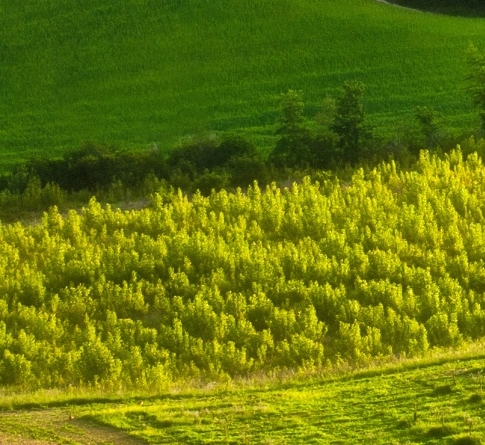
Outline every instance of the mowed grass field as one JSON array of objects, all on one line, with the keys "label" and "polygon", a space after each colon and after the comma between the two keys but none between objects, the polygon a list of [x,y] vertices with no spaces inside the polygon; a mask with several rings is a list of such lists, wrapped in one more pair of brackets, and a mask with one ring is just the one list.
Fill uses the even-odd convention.
[{"label": "mowed grass field", "polygon": [[144,149],[155,144],[165,150],[185,137],[213,132],[235,132],[246,134],[263,149],[271,145],[274,126],[277,119],[280,94],[290,89],[303,90],[308,117],[316,114],[323,97],[336,94],[344,80],[358,79],[366,85],[365,101],[370,120],[380,131],[391,133],[404,128],[412,121],[415,107],[419,105],[434,107],[450,129],[458,132],[479,126],[465,88],[466,67],[464,54],[470,40],[480,48],[485,47],[485,19],[469,19],[417,12],[370,0],[127,0],[121,4],[113,0],[88,0],[76,3],[66,0],[27,0],[20,2],[0,0],[0,168],[34,156],[57,156],[88,141],[111,144],[127,149]]},{"label": "mowed grass field", "polygon": [[31,397],[25,406],[20,397],[3,397],[2,407],[8,409],[0,414],[0,439],[8,443],[43,444],[48,442],[77,444],[100,443],[135,444],[304,444],[452,444],[471,445],[483,443],[485,428],[483,417],[485,410],[483,387],[484,356],[475,352],[470,356],[450,356],[425,362],[411,362],[324,377],[295,376],[289,380],[259,381],[195,389],[171,390],[159,395],[118,396],[53,400]]}]

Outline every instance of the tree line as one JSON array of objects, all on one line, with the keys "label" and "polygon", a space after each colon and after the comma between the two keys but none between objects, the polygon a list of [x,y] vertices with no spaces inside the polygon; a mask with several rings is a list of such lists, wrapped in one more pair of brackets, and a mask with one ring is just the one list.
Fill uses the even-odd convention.
[{"label": "tree line", "polygon": [[280,116],[275,134],[277,138],[274,147],[266,157],[255,145],[243,137],[230,135],[187,140],[178,147],[167,153],[155,148],[140,152],[121,151],[111,146],[89,143],[76,150],[67,152],[59,159],[37,158],[17,167],[11,172],[0,176],[0,207],[25,207],[34,210],[55,204],[60,206],[69,196],[88,197],[93,194],[100,196],[116,195],[121,198],[128,195],[142,196],[159,189],[161,184],[191,193],[199,190],[206,195],[216,190],[246,187],[256,180],[263,186],[274,180],[285,180],[298,170],[338,170],[364,163],[373,164],[392,157],[405,163],[416,160],[421,147],[435,148],[439,142],[435,140],[437,129],[434,112],[426,107],[418,108],[417,117],[422,125],[427,145],[406,144],[389,151],[375,135],[366,121],[363,101],[364,85],[357,81],[344,82],[339,98],[325,98],[321,111],[313,122],[305,118],[302,92],[291,90],[281,96]]},{"label": "tree line", "polygon": [[449,134],[440,125],[436,111],[426,106],[417,106],[414,112],[418,131],[396,141],[383,139],[367,121],[364,103],[364,85],[356,80],[344,82],[337,96],[323,99],[321,109],[313,119],[306,118],[303,91],[291,90],[281,95],[280,114],[275,132],[276,143],[266,156],[251,142],[241,136],[226,135],[203,138],[188,138],[172,151],[166,152],[156,147],[140,152],[123,151],[111,146],[89,143],[56,159],[38,158],[16,167],[13,171],[0,176],[0,217],[7,219],[22,212],[45,210],[52,204],[63,208],[68,203],[87,202],[93,194],[102,200],[121,201],[145,197],[162,187],[179,189],[192,194],[197,190],[206,196],[213,190],[244,188],[256,180],[263,185],[301,175],[298,171],[326,170],[338,173],[357,166],[372,166],[391,159],[408,168],[416,163],[422,148],[441,153],[448,152],[460,143],[465,154],[476,150],[480,156],[485,154],[480,139],[485,130],[485,55],[471,44],[466,53],[469,70],[467,78],[469,95],[480,116],[481,129],[458,138]]}]

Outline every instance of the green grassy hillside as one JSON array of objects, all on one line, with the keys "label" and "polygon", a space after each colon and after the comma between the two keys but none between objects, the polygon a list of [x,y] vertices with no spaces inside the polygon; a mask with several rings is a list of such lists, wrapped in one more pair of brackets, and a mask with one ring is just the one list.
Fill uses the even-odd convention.
[{"label": "green grassy hillside", "polygon": [[301,375],[299,383],[279,384],[242,391],[232,391],[148,400],[142,407],[132,404],[91,410],[90,417],[104,424],[119,428],[148,443],[188,443],[195,444],[222,443],[245,444],[380,444],[427,443],[480,445],[485,430],[482,419],[484,408],[479,380],[483,369],[483,360],[452,361],[416,369],[392,369],[389,373],[377,370],[368,374],[351,374],[345,377],[305,382]]},{"label": "green grassy hillside", "polygon": [[163,0],[128,0],[121,6],[112,0],[87,1],[77,4],[64,0],[26,0],[20,3],[0,0],[0,165],[4,165],[34,155],[51,156],[90,140],[132,148],[144,148],[149,144],[171,145],[181,137],[206,131],[238,130],[249,134],[264,147],[276,121],[279,94],[290,88],[304,90],[309,114],[315,113],[324,95],[334,93],[344,80],[357,78],[367,85],[366,101],[371,120],[380,127],[398,126],[411,119],[415,105],[428,105],[437,109],[452,128],[477,126],[467,95],[462,89],[465,70],[463,53],[470,39],[479,46],[485,44],[485,20],[447,17],[404,10],[372,0]]},{"label": "green grassy hillside", "polygon": [[302,375],[284,379],[264,380],[212,387],[173,389],[156,394],[121,395],[94,397],[87,394],[54,397],[44,394],[25,396],[4,396],[0,407],[10,411],[0,413],[2,443],[19,443],[20,439],[75,444],[109,443],[138,445],[145,444],[366,444],[416,444],[481,445],[485,436],[483,389],[483,353],[470,355],[442,357],[428,362],[402,362],[393,366],[321,377]]}]

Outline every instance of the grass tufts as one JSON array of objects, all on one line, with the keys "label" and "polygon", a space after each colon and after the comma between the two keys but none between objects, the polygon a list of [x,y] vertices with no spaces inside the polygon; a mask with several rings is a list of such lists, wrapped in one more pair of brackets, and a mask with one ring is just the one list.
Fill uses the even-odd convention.
[{"label": "grass tufts", "polygon": [[474,435],[468,435],[466,436],[462,436],[454,438],[452,442],[451,441],[452,445],[479,445],[483,444],[483,443],[482,439],[478,436]]},{"label": "grass tufts", "polygon": [[475,393],[471,395],[468,400],[471,403],[481,403],[483,399],[483,395],[478,393]]},{"label": "grass tufts", "polygon": [[441,425],[437,426],[434,426],[429,428],[427,432],[427,436],[435,438],[441,438],[455,434],[456,434],[457,431],[452,426],[448,425]]},{"label": "grass tufts", "polygon": [[441,396],[450,394],[453,392],[453,388],[452,385],[443,385],[436,387],[433,391],[433,395],[437,396]]}]

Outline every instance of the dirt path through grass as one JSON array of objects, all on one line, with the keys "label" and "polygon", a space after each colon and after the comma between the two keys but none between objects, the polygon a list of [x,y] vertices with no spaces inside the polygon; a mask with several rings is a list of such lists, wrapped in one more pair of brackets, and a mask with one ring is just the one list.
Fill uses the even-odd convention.
[{"label": "dirt path through grass", "polygon": [[14,413],[0,413],[0,445],[51,445],[55,444],[98,445],[140,445],[144,443],[138,439],[133,438],[123,432],[110,427],[106,427],[85,419],[72,418],[71,413],[65,409],[48,409],[50,410],[18,411]]}]

